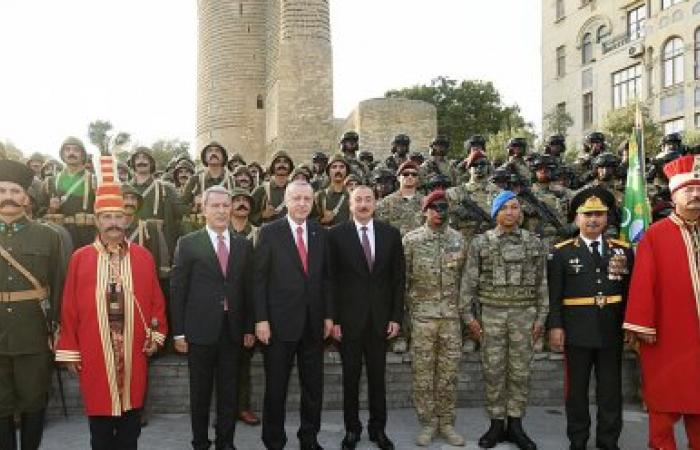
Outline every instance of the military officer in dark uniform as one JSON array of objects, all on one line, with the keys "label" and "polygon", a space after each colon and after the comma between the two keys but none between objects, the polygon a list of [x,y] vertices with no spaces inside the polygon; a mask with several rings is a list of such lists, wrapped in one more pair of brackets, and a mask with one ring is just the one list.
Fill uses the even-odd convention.
[{"label": "military officer in dark uniform", "polygon": [[25,216],[24,206],[30,201],[27,192],[35,173],[25,165],[15,161],[0,161],[0,449],[17,449],[14,413],[21,414],[21,449],[26,450],[38,449],[42,439],[45,409],[47,404],[53,355],[50,346],[55,318],[59,317],[58,310],[64,276],[60,235],[51,228],[29,219]]},{"label": "military officer in dark uniform", "polygon": [[556,245],[550,254],[547,268],[550,306],[548,325],[550,329],[550,345],[553,350],[566,352],[568,388],[566,400],[567,434],[573,450],[585,450],[590,433],[590,420],[588,396],[591,371],[595,369],[597,414],[596,443],[598,449],[617,450],[622,424],[621,364],[624,339],[622,327],[627,294],[633,262],[633,254],[628,243],[604,237],[609,212],[615,207],[615,200],[610,192],[600,187],[581,190],[572,200],[570,212],[580,230],[579,236]]}]

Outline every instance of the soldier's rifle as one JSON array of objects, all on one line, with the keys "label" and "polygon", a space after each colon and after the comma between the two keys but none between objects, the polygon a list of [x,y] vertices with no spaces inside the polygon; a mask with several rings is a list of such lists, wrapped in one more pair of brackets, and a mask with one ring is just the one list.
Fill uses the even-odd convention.
[{"label": "soldier's rifle", "polygon": [[[460,220],[466,220],[471,218],[475,218],[477,223],[476,226],[476,234],[480,233],[483,224],[487,223],[492,229],[496,224],[492,217],[485,211],[472,199],[465,195],[460,201],[456,212]],[[460,206],[464,210],[460,212]]]},{"label": "soldier's rifle", "polygon": [[561,222],[546,204],[537,199],[530,189],[524,185],[519,194],[524,201],[532,206],[541,220],[538,224],[536,232],[542,237],[543,233],[544,224],[548,223],[555,227],[559,236],[567,236],[569,231],[567,227],[562,224]]}]

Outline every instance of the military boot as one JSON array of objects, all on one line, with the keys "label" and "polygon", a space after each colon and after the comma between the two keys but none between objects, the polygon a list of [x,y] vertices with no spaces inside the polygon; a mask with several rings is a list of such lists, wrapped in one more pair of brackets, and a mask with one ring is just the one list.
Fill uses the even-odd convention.
[{"label": "military boot", "polygon": [[506,433],[508,441],[513,443],[521,450],[536,450],[537,448],[536,444],[528,437],[523,428],[521,418],[517,417],[508,417],[507,429]]},{"label": "military boot", "polygon": [[415,437],[415,444],[422,447],[426,447],[430,445],[435,434],[436,430],[435,426],[430,425],[426,426],[422,426],[420,433]]},{"label": "military boot", "polygon": [[465,441],[464,437],[457,433],[452,425],[441,425],[439,431],[440,435],[452,446],[460,446],[460,447],[465,445]]},{"label": "military boot", "polygon": [[480,438],[478,443],[479,447],[484,448],[492,448],[499,444],[498,443],[506,441],[506,427],[505,420],[501,419],[491,419],[491,423],[489,428],[485,434]]},{"label": "military boot", "polygon": [[14,416],[11,415],[6,417],[0,418],[0,449],[15,450],[17,449],[17,442],[15,420]]},{"label": "military boot", "polygon": [[42,440],[44,424],[45,410],[29,413],[21,413],[21,420],[20,433],[21,437],[21,450],[35,450],[39,449]]}]

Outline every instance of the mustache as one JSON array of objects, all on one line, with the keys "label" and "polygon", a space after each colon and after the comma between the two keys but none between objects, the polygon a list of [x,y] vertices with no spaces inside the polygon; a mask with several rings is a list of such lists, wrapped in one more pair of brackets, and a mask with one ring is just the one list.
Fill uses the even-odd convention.
[{"label": "mustache", "polygon": [[1,202],[0,203],[0,208],[8,206],[21,207],[21,205],[13,200],[8,199]]},{"label": "mustache", "polygon": [[217,154],[211,154],[208,156],[208,160],[216,159],[221,160],[221,157]]},{"label": "mustache", "polygon": [[150,165],[150,163],[146,162],[138,162],[137,164],[136,162],[136,167],[149,167]]},{"label": "mustache", "polygon": [[242,204],[235,208],[236,211],[241,211],[243,210],[248,211],[249,209],[248,205]]},{"label": "mustache", "polygon": [[114,231],[119,231],[123,232],[124,230],[124,228],[120,226],[114,225],[116,226],[111,226],[107,228],[106,228],[105,232]]}]

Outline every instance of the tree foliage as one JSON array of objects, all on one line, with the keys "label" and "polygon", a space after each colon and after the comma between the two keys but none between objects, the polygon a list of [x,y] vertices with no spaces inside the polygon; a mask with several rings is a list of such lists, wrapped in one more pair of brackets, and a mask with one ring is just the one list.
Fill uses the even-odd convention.
[{"label": "tree foliage", "polygon": [[[603,122],[603,131],[609,144],[611,149],[616,149],[627,140],[628,140],[635,125],[636,104],[631,103],[626,106],[621,108],[610,110],[606,115]],[[650,113],[649,109],[646,105],[640,104],[640,108],[643,121],[644,145],[646,156],[653,156],[658,150],[658,145],[662,136],[662,131],[661,126],[650,119]]]},{"label": "tree foliage", "polygon": [[564,109],[554,106],[549,112],[544,115],[545,129],[545,136],[558,134],[566,137],[568,129],[575,123],[571,115]]},{"label": "tree foliage", "polygon": [[486,151],[488,159],[495,163],[501,163],[507,161],[507,144],[510,139],[516,137],[521,137],[526,139],[528,143],[528,153],[535,151],[537,140],[537,136],[530,127],[514,127],[501,130],[494,134],[489,136],[486,145]]},{"label": "tree foliage", "polygon": [[468,80],[458,81],[442,76],[431,81],[430,85],[417,85],[412,87],[388,91],[385,95],[388,98],[403,98],[417,100],[422,100],[434,105],[437,109],[438,133],[447,135],[452,143],[451,152],[454,157],[462,153],[462,144],[466,139],[475,134],[489,135],[497,133],[502,130],[522,128],[527,125],[520,113],[520,108],[516,105],[509,106],[503,104],[500,94],[491,82],[475,80]]},{"label": "tree foliage", "polygon": [[152,151],[151,153],[156,162],[157,170],[165,170],[169,162],[174,158],[184,154],[189,156],[189,151],[190,143],[188,142],[177,139],[160,139],[152,144],[150,147]]}]

